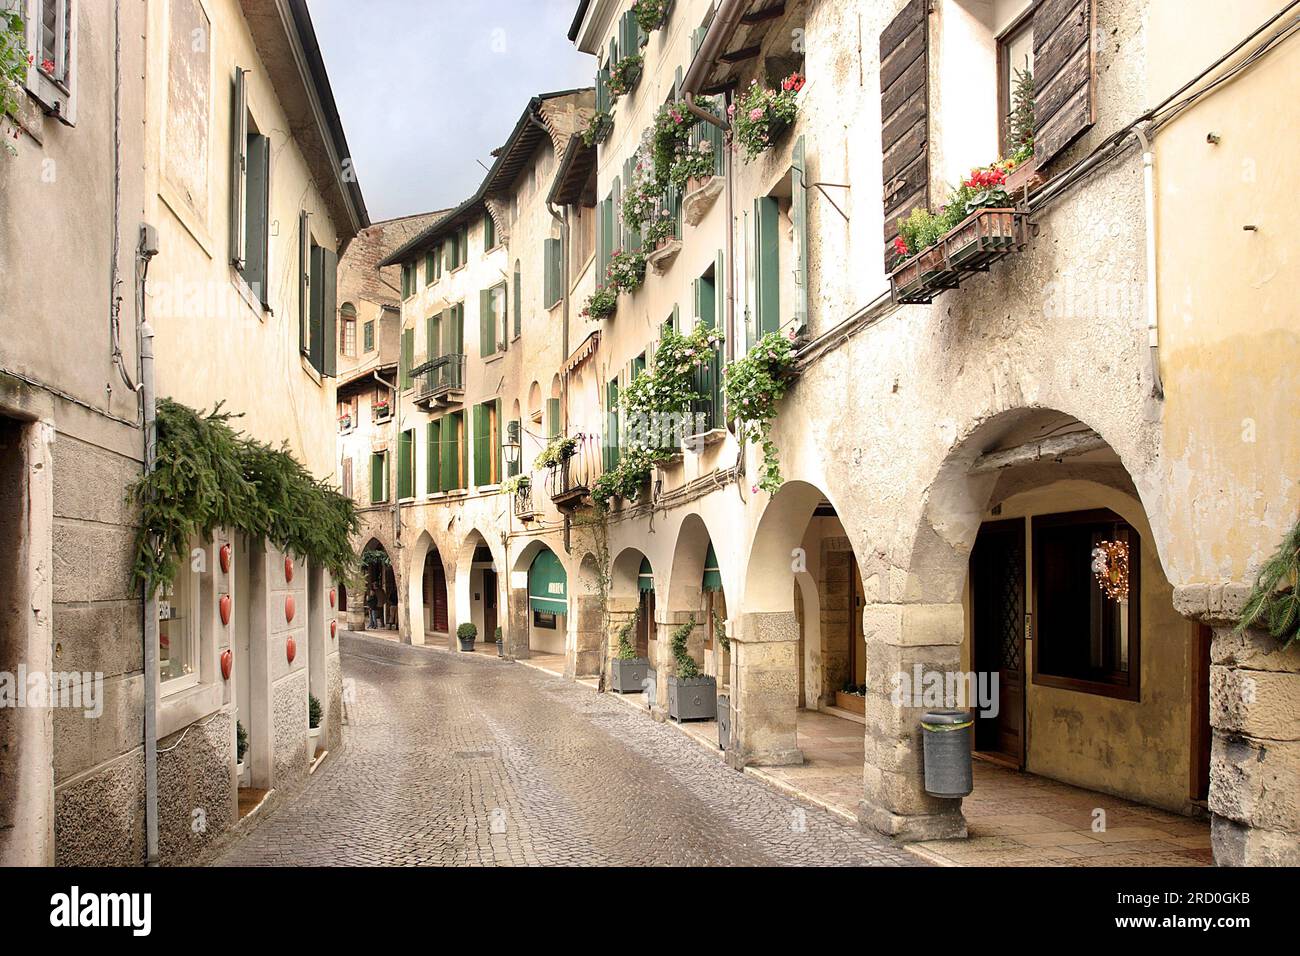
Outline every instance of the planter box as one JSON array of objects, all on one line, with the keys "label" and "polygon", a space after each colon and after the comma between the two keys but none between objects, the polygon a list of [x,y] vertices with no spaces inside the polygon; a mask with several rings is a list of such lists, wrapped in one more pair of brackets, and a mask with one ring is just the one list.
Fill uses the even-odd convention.
[{"label": "planter box", "polygon": [[860,695],[849,693],[842,691],[837,691],[835,695],[835,706],[840,709],[859,715],[865,716],[865,697]]},{"label": "planter box", "polygon": [[701,677],[686,679],[671,676],[667,679],[669,700],[669,716],[679,722],[686,720],[711,720],[717,718],[717,692],[716,679],[712,677]]},{"label": "planter box", "polygon": [[978,272],[986,272],[992,263],[1025,247],[1029,236],[1028,214],[1016,208],[981,208],[964,219],[935,245],[900,263],[890,273],[891,293],[895,302],[902,304],[927,304],[944,291],[957,288],[962,280]]},{"label": "planter box", "polygon": [[638,693],[644,690],[649,671],[649,661],[644,658],[637,658],[628,660],[615,658],[612,662],[611,677],[611,688],[618,693]]},{"label": "planter box", "polygon": [[314,760],[318,749],[322,731],[322,727],[308,728],[308,756],[309,762]]},{"label": "planter box", "polygon": [[1032,192],[1038,189],[1044,182],[1043,176],[1038,172],[1036,157],[1032,157],[1007,174],[1005,185],[1006,191],[1014,197],[1026,190]]}]

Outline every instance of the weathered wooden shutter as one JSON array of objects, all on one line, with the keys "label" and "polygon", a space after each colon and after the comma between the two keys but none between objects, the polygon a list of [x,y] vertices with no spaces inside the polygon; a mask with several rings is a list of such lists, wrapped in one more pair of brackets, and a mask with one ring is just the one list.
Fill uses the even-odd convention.
[{"label": "weathered wooden shutter", "polygon": [[426,493],[433,493],[441,490],[441,477],[440,473],[441,455],[440,430],[441,420],[433,420],[427,424],[426,473]]},{"label": "weathered wooden shutter", "polygon": [[549,238],[544,241],[544,293],[545,305],[549,308],[559,301],[561,297],[560,239]]},{"label": "weathered wooden shutter", "polygon": [[324,326],[323,318],[324,302],[324,269],[323,254],[325,250],[321,247],[313,245],[310,250],[309,309],[310,337],[309,362],[319,372],[323,372],[326,344],[323,340]]},{"label": "weathered wooden shutter", "polygon": [[493,327],[493,318],[491,306],[491,291],[486,289],[480,291],[480,327],[479,331],[480,345],[480,357],[487,357],[495,353],[495,337]]},{"label": "weathered wooden shutter", "polygon": [[484,214],[484,248],[485,252],[495,247],[497,243],[496,238],[495,222],[490,213],[490,212]]},{"label": "weathered wooden shutter", "polygon": [[232,96],[231,137],[230,232],[230,258],[235,267],[242,272],[246,265],[245,220],[248,158],[247,141],[248,136],[245,69],[235,68]]},{"label": "weathered wooden shutter", "polygon": [[381,503],[386,500],[386,483],[384,473],[385,457],[383,453],[372,453],[370,465],[371,491],[371,504]]},{"label": "weathered wooden shutter", "polygon": [[608,113],[611,105],[608,87],[609,71],[608,65],[601,65],[598,69],[595,82],[595,109],[601,113]]},{"label": "weathered wooden shutter", "polygon": [[560,399],[556,398],[549,398],[547,401],[547,417],[548,439],[558,437],[561,433],[560,406]]},{"label": "weathered wooden shutter", "polygon": [[620,457],[619,438],[619,388],[617,376],[607,383],[606,400],[606,429],[605,440],[603,444],[603,462],[604,470],[608,471],[617,466]]},{"label": "weathered wooden shutter", "polygon": [[488,408],[486,404],[474,405],[472,410],[473,436],[474,484],[479,487],[490,483],[488,436]]},{"label": "weathered wooden shutter", "polygon": [[412,383],[410,371],[413,366],[414,329],[403,329],[402,334],[400,356],[400,375],[399,379],[402,390],[410,387]]},{"label": "weathered wooden shutter", "polygon": [[772,197],[760,197],[755,200],[755,324],[758,338],[780,328],[779,262],[779,207],[776,199]]},{"label": "weathered wooden shutter", "polygon": [[301,210],[300,215],[299,240],[299,311],[300,351],[305,355],[309,355],[311,334],[310,323],[310,254],[311,246],[309,213]]},{"label": "weathered wooden shutter", "polygon": [[445,416],[441,419],[440,432],[441,449],[440,490],[445,491],[454,490],[457,486],[456,476],[457,470],[456,424],[454,414]]},{"label": "weathered wooden shutter", "polygon": [[502,403],[499,397],[494,403],[491,409],[490,428],[492,447],[492,481],[497,482],[501,481],[503,452],[502,447]]},{"label": "weathered wooden shutter", "polygon": [[793,243],[795,296],[794,325],[796,331],[802,331],[807,325],[809,308],[808,271],[808,201],[805,141],[802,135],[795,144],[792,160],[792,201]]},{"label": "weathered wooden shutter", "polygon": [[320,322],[323,353],[323,364],[319,369],[324,376],[333,377],[337,376],[337,360],[338,344],[337,321],[338,312],[337,301],[337,276],[338,256],[332,249],[320,248],[321,267],[318,280],[321,290],[321,305]]},{"label": "weathered wooden shutter", "polygon": [[521,335],[522,327],[522,273],[518,262],[516,262],[513,277],[513,336],[517,338]]},{"label": "weathered wooden shutter", "polygon": [[269,213],[270,139],[264,136],[254,136],[249,140],[246,183],[246,215],[244,249],[245,263],[242,273],[250,287],[264,305],[269,303],[268,279]]},{"label": "weathered wooden shutter", "polygon": [[405,430],[400,433],[398,445],[398,499],[410,498],[413,494],[413,483],[411,477],[413,462],[413,430]]},{"label": "weathered wooden shutter", "polygon": [[458,260],[460,264],[464,264],[468,262],[469,234],[469,226],[463,226],[459,234],[460,238],[460,254]]},{"label": "weathered wooden shutter", "polygon": [[930,202],[928,137],[929,131],[928,51],[929,39],[928,0],[910,0],[880,36],[880,67],[883,163],[885,260],[887,269],[895,256],[891,243],[898,234],[897,222],[917,207],[928,208]]},{"label": "weathered wooden shutter", "polygon": [[428,285],[432,284],[434,280],[434,255],[431,251],[425,253],[425,284]]},{"label": "weathered wooden shutter", "polygon": [[1096,86],[1094,38],[1096,6],[1092,0],[1042,0],[1033,13],[1033,24],[1035,99],[1034,108],[1035,157],[1040,168],[1046,165],[1096,121],[1095,90]]}]

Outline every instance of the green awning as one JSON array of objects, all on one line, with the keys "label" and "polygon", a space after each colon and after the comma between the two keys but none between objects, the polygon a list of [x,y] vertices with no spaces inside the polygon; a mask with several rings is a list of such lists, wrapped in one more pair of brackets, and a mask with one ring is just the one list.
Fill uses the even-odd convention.
[{"label": "green awning", "polygon": [[652,567],[647,558],[643,557],[640,567],[638,577],[638,587],[640,591],[654,591],[654,581]]},{"label": "green awning", "polygon": [[529,569],[529,605],[533,610],[546,611],[557,614],[567,614],[567,576],[556,554],[548,549],[538,553]]},{"label": "green awning", "polygon": [[707,550],[701,586],[703,591],[722,591],[723,587],[718,560],[711,541]]}]

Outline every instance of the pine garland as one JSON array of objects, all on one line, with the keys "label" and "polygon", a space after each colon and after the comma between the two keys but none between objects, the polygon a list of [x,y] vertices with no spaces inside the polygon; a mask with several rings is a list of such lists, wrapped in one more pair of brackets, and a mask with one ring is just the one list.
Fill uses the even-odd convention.
[{"label": "pine garland", "polygon": [[1300,579],[1300,522],[1283,539],[1277,552],[1264,564],[1243,610],[1242,618],[1237,628],[1239,632],[1253,626],[1264,628],[1286,648],[1300,636],[1300,590],[1296,587]]},{"label": "pine garland", "polygon": [[252,439],[232,427],[233,414],[221,411],[221,402],[208,414],[201,413],[166,398],[157,408],[157,452],[154,470],[138,479],[127,496],[140,510],[141,520],[132,575],[134,583],[160,587],[172,581],[194,538],[209,539],[218,528],[241,532],[328,569],[336,579],[347,580],[355,565],[350,539],[359,529],[354,503],[317,479],[284,447],[277,449]]}]

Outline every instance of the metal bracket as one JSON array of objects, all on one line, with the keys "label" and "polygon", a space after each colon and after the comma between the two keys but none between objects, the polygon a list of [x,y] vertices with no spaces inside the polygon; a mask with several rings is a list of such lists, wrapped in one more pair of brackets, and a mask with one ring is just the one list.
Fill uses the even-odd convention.
[{"label": "metal bracket", "polygon": [[792,171],[797,170],[799,174],[800,183],[804,189],[816,188],[827,200],[841,217],[848,223],[852,220],[826,191],[826,187],[848,190],[852,188],[848,185],[826,182],[817,182],[809,183],[805,177],[805,170],[797,166],[792,165]]}]

